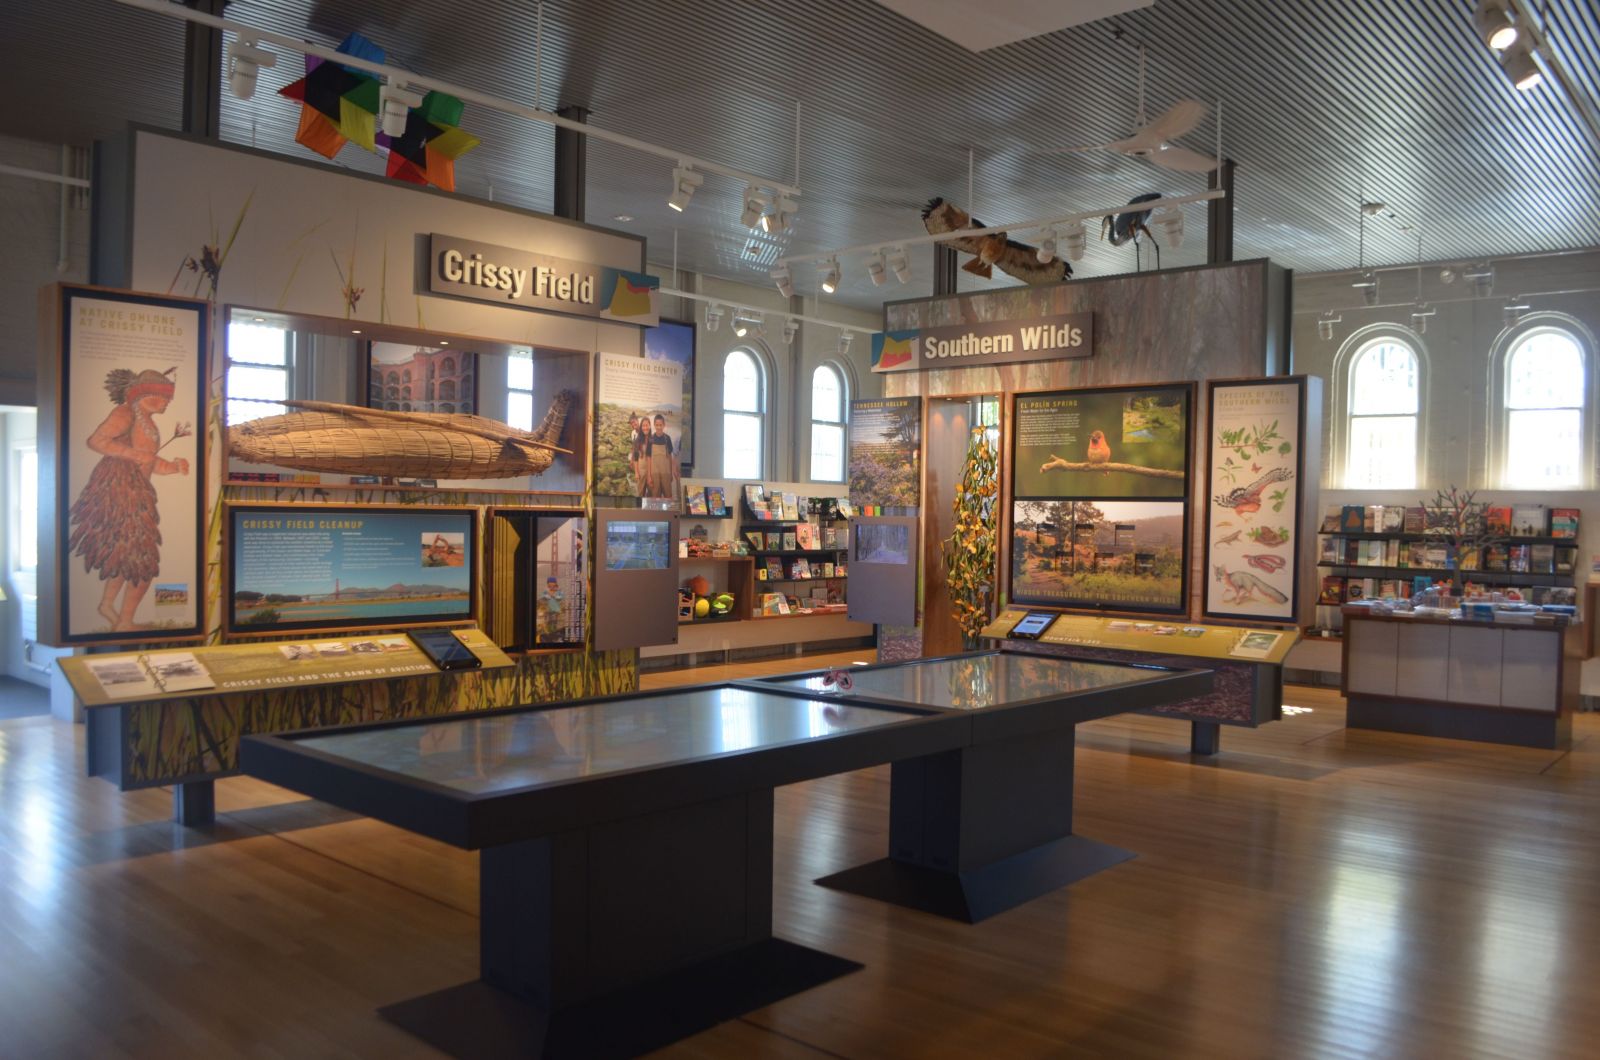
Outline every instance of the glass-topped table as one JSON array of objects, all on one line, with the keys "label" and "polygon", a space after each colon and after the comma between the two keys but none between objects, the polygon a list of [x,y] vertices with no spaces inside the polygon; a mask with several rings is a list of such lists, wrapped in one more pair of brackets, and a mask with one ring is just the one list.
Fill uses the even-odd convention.
[{"label": "glass-topped table", "polygon": [[934,710],[971,719],[971,741],[961,748],[895,762],[892,766],[889,856],[818,880],[820,884],[975,923],[1134,856],[1129,852],[1072,834],[1075,728],[1081,722],[1193,698],[1211,691],[1209,670],[1080,660],[1002,650],[772,678],[751,685],[805,693],[839,703],[878,709]]},{"label": "glass-topped table", "polygon": [[562,704],[245,738],[240,759],[246,773],[480,854],[480,980],[384,1008],[383,1016],[454,1056],[629,1055],[645,1052],[860,967],[772,936],[773,788],[796,781],[952,750],[971,739],[968,719],[914,708],[835,702],[791,690],[712,685]]}]

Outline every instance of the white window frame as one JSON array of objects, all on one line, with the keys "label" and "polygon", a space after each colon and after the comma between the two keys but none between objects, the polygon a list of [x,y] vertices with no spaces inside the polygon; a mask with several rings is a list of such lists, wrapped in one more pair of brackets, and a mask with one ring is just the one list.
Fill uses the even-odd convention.
[{"label": "white window frame", "polygon": [[[1497,335],[1489,359],[1488,401],[1488,478],[1502,489],[1587,490],[1596,488],[1596,461],[1600,454],[1600,443],[1597,439],[1597,420],[1600,416],[1600,369],[1596,357],[1597,345],[1594,333],[1579,320],[1565,313],[1546,311],[1526,316]],[[1576,483],[1562,487],[1520,484],[1511,476],[1508,466],[1510,409],[1507,404],[1509,397],[1509,375],[1512,357],[1528,339],[1539,333],[1560,333],[1572,340],[1578,347],[1584,370],[1584,392],[1580,406],[1580,480]]]},{"label": "white window frame", "polygon": [[[810,403],[810,430],[808,460],[808,473],[811,481],[837,483],[848,481],[848,440],[849,406],[851,395],[851,381],[845,368],[835,361],[827,360],[814,366],[811,375],[808,399]],[[816,465],[815,437],[818,426],[828,428],[837,428],[840,433],[840,457],[837,477],[824,477],[817,474]],[[837,381],[839,390],[839,420],[819,419],[815,403],[815,376],[820,371],[830,371]]]},{"label": "white window frame", "polygon": [[[12,495],[10,507],[15,514],[11,537],[11,554],[7,559],[7,567],[13,577],[20,575],[32,578],[37,576],[38,530],[39,523],[38,500],[38,448],[35,444],[19,445],[12,449],[11,486]],[[34,473],[31,478],[34,491],[34,508],[30,519],[22,503],[23,484],[31,480],[24,470],[24,460],[30,456],[34,459]],[[33,565],[24,565],[22,561],[22,540],[25,527],[29,528],[34,537],[35,555]]]},{"label": "white window frame", "polygon": [[[722,392],[723,418],[722,451],[722,474],[724,478],[735,479],[749,478],[759,480],[767,477],[769,466],[768,453],[770,442],[769,420],[771,385],[771,373],[766,359],[754,346],[742,345],[727,350],[723,356],[718,385]],[[758,433],[757,449],[759,465],[754,475],[733,474],[729,469],[726,441],[730,416],[752,421]],[[736,353],[748,357],[755,367],[757,380],[756,410],[728,409],[726,398],[727,364]]]},{"label": "white window frame", "polygon": [[[507,400],[505,410],[508,425],[532,432],[539,418],[534,402],[537,362],[533,356],[532,347],[516,347],[506,357],[506,380]],[[513,386],[510,381],[510,364],[513,359],[520,359],[525,352],[530,366],[529,384],[527,388]],[[529,411],[529,420],[526,425],[515,423],[511,421],[511,395],[526,395]],[[481,371],[482,363],[480,358],[479,368]]]},{"label": "white window frame", "polygon": [[223,370],[224,388],[222,414],[225,427],[234,425],[235,421],[229,417],[230,403],[234,401],[246,402],[259,405],[276,405],[277,403],[233,395],[228,384],[231,371],[235,366],[265,371],[281,371],[285,380],[284,394],[289,398],[295,398],[296,366],[296,345],[295,334],[292,330],[236,318],[229,321],[228,331],[234,326],[249,327],[263,327],[280,331],[284,339],[285,362],[282,366],[263,364],[256,362],[237,360],[233,357],[234,345],[230,335],[225,337]]},{"label": "white window frame", "polygon": [[1333,375],[1336,382],[1333,421],[1330,433],[1335,479],[1344,489],[1367,489],[1366,485],[1357,485],[1350,482],[1349,447],[1352,436],[1352,387],[1355,368],[1362,354],[1374,346],[1387,342],[1398,343],[1407,347],[1417,360],[1418,407],[1414,416],[1416,462],[1414,486],[1401,488],[1421,488],[1427,481],[1427,456],[1429,393],[1431,374],[1427,349],[1419,334],[1408,328],[1391,323],[1380,323],[1358,329],[1347,338],[1334,359]]}]

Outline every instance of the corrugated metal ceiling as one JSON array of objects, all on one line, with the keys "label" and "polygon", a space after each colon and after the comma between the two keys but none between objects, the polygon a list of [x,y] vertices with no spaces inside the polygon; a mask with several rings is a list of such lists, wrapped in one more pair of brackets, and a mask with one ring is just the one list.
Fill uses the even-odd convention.
[{"label": "corrugated metal ceiling", "polygon": [[[1183,96],[1225,101],[1224,148],[1239,163],[1235,255],[1268,257],[1302,271],[1354,266],[1357,198],[1382,199],[1423,230],[1425,257],[1440,260],[1600,244],[1600,159],[1554,85],[1517,94],[1471,31],[1472,0],[1167,0],[1118,18],[975,54],[873,3],[856,0],[654,2],[555,0],[546,4],[538,102],[587,104],[595,124],[777,178],[793,177],[795,101],[801,103],[801,218],[781,245],[737,226],[740,186],[711,176],[684,215],[666,209],[670,164],[595,141],[590,152],[589,220],[645,234],[657,262],[669,262],[676,235],[679,267],[762,283],[775,256],[918,234],[917,205],[937,193],[967,206],[968,148],[975,153],[973,211],[987,223],[1100,207],[1148,190],[1179,194],[1202,189],[1204,177],[1163,171],[1139,161],[1096,154],[1040,157],[1038,150],[1107,141],[1132,131],[1138,41],[1149,48],[1149,112]],[[181,23],[100,0],[8,0],[0,19],[9,54],[0,81],[13,105],[0,116],[0,133],[84,142],[132,120],[171,127],[178,120]],[[238,0],[229,18],[332,43],[355,29],[382,43],[395,63],[501,95],[534,103],[535,4],[500,0],[443,4],[406,0]],[[457,167],[460,191],[548,211],[554,137],[550,129],[469,106],[465,123],[486,142]],[[255,101],[225,100],[224,139],[309,156],[292,142],[297,109],[272,93],[299,73],[292,59],[264,73]],[[1600,16],[1590,0],[1549,0],[1546,31],[1586,90],[1600,88]],[[929,253],[913,255],[913,284],[875,289],[850,265],[837,298],[862,306],[931,290]],[[1416,242],[1385,219],[1368,225],[1368,264],[1412,261]],[[1133,250],[1093,242],[1079,275],[1129,271]],[[1204,208],[1191,206],[1185,247],[1164,254],[1166,265],[1203,261]],[[339,163],[376,172],[380,160],[349,147]],[[1209,152],[1213,133],[1209,120],[1185,144]],[[796,287],[814,292],[814,276],[802,274]]]}]

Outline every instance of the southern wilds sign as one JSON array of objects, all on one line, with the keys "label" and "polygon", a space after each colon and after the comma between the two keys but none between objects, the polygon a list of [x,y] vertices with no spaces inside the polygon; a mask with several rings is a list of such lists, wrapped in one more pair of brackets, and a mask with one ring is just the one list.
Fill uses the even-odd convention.
[{"label": "southern wilds sign", "polygon": [[1093,353],[1093,313],[1081,312],[1025,321],[988,322],[879,333],[873,336],[871,367],[874,372],[893,372],[966,367],[1070,358],[1087,358]]}]

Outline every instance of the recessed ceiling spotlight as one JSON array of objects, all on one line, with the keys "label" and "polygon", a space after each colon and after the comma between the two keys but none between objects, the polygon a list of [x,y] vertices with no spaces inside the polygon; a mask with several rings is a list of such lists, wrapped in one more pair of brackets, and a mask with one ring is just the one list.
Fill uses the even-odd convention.
[{"label": "recessed ceiling spotlight", "polygon": [[872,285],[876,287],[882,285],[886,279],[886,269],[885,254],[882,249],[868,256],[866,260],[866,266]]},{"label": "recessed ceiling spotlight", "polygon": [[1531,52],[1526,45],[1515,45],[1503,52],[1502,67],[1518,91],[1526,91],[1538,86],[1542,80],[1542,73]]},{"label": "recessed ceiling spotlight", "polygon": [[824,270],[820,285],[823,292],[831,294],[835,292],[839,284],[841,272],[836,256],[824,263]]},{"label": "recessed ceiling spotlight", "polygon": [[1495,0],[1482,0],[1474,11],[1473,22],[1479,36],[1486,46],[1496,51],[1503,51],[1511,47],[1518,38],[1518,29],[1511,19],[1505,5]]},{"label": "recessed ceiling spotlight", "polygon": [[449,340],[440,340],[440,346],[446,346],[450,345]]},{"label": "recessed ceiling spotlight", "polygon": [[899,283],[904,284],[908,282],[911,274],[907,253],[903,246],[897,246],[889,249],[886,256],[887,264]]},{"label": "recessed ceiling spotlight", "polygon": [[363,333],[361,329],[352,329],[351,333],[355,335],[359,335]]},{"label": "recessed ceiling spotlight", "polygon": [[267,51],[259,46],[259,41],[253,37],[241,36],[234,41],[229,53],[229,82],[232,93],[241,100],[248,100],[253,97],[257,84],[260,67],[275,67],[277,57],[275,53]]},{"label": "recessed ceiling spotlight", "polygon": [[788,298],[793,297],[794,291],[791,271],[787,265],[781,264],[771,270],[769,274],[783,297]]},{"label": "recessed ceiling spotlight", "polygon": [[684,211],[703,181],[703,176],[686,165],[680,165],[673,170],[673,190],[668,200],[669,207],[678,212]]}]

